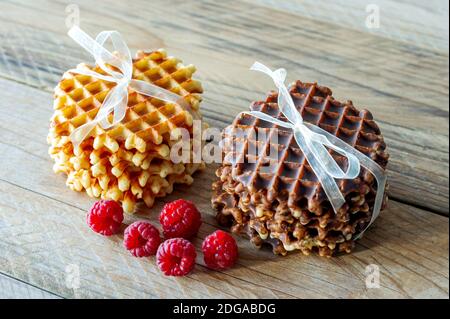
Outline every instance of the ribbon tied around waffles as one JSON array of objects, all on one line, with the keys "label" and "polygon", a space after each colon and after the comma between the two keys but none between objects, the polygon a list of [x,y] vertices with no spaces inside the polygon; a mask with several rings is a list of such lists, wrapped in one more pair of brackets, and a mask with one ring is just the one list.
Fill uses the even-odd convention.
[{"label": "ribbon tied around waffles", "polygon": [[[287,73],[285,69],[280,69],[273,71],[266,66],[256,61],[250,70],[262,72],[271,77],[279,91],[278,98],[278,104],[282,114],[286,117],[287,121],[283,121],[275,118],[265,113],[257,111],[243,112],[240,114],[247,114],[279,126],[293,130],[295,139],[319,181],[334,211],[337,212],[345,203],[345,199],[338,187],[335,179],[356,179],[360,173],[361,165],[374,175],[378,186],[371,219],[369,223],[366,227],[355,239],[359,238],[378,216],[382,205],[384,191],[386,183],[386,175],[384,171],[378,164],[362,153],[340,139],[321,128],[310,123],[304,122],[300,113],[295,106],[294,102],[285,84]],[[327,148],[336,152],[347,158],[347,170],[344,172],[339,166],[330,154]]]},{"label": "ribbon tied around waffles", "polygon": [[[138,80],[132,78],[133,70],[132,60],[130,51],[120,34],[116,31],[104,31],[98,34],[95,40],[83,31],[78,26],[74,26],[69,30],[68,35],[94,57],[96,63],[106,75],[78,66],[76,69],[68,70],[71,72],[91,76],[105,81],[117,83],[116,85],[108,94],[105,98],[96,116],[93,120],[82,125],[74,130],[70,136],[75,149],[79,146],[95,126],[99,125],[104,129],[110,128],[121,122],[125,116],[128,103],[128,89],[131,89],[141,94],[159,99],[168,103],[175,103],[185,108],[189,108],[189,106],[182,97],[176,94],[157,86],[144,81]],[[107,50],[103,45],[110,39],[114,48],[114,54]],[[114,113],[111,122],[109,119],[109,114]],[[112,67],[119,71],[112,70]]]}]

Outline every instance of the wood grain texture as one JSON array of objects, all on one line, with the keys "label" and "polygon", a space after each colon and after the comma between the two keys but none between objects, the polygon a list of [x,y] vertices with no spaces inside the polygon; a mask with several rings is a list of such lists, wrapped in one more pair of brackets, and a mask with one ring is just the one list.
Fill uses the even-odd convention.
[{"label": "wood grain texture", "polygon": [[[195,272],[186,278],[175,279],[161,277],[153,258],[135,259],[122,248],[121,236],[106,238],[96,235],[85,224],[85,212],[93,202],[87,195],[70,191],[64,185],[64,177],[54,175],[51,169],[52,164],[46,153],[44,136],[46,132],[45,124],[52,111],[44,105],[51,95],[38,89],[0,79],[0,90],[5,92],[0,107],[0,113],[8,114],[1,128],[0,152],[3,168],[0,174],[0,237],[5,239],[0,245],[0,269],[11,276],[66,297],[89,298],[154,298],[158,297],[185,298],[219,297],[230,298],[334,298],[389,297],[396,298],[419,297],[448,297],[448,219],[443,217],[393,201],[374,226],[360,242],[354,254],[330,259],[292,254],[285,258],[276,257],[268,250],[255,250],[247,240],[239,238],[240,256],[238,266],[227,272],[215,272],[205,269],[200,255]],[[217,227],[210,204],[210,184],[214,177],[214,166],[204,172],[197,174],[193,187],[181,187],[151,210],[141,206],[136,216],[127,216],[127,223],[143,218],[155,222],[163,203],[179,197],[195,201],[203,214],[204,223],[194,243],[198,250],[203,238]],[[367,289],[365,285],[365,270],[369,264],[378,264],[381,272],[381,289]],[[81,284],[77,290],[66,287],[66,267],[72,265],[79,267]],[[17,112],[6,112],[13,101]],[[27,167],[23,174],[17,174],[17,167]],[[25,129],[32,126],[35,130],[31,133]]]},{"label": "wood grain texture", "polygon": [[41,289],[26,283],[2,274],[0,274],[0,299],[60,299],[60,297]]},{"label": "wood grain texture", "polygon": [[[247,71],[254,59],[275,67],[285,66],[289,71],[289,80],[300,78],[307,81],[317,81],[334,89],[335,96],[342,100],[351,98],[358,108],[370,108],[382,129],[391,155],[389,167],[390,181],[390,196],[395,199],[447,215],[449,210],[448,187],[448,122],[448,55],[379,37],[374,35],[313,20],[289,13],[271,10],[263,6],[237,1],[176,1],[171,2],[180,10],[174,11],[166,6],[165,1],[152,1],[152,8],[162,14],[151,18],[139,9],[139,1],[126,5],[121,2],[103,1],[94,7],[78,0],[83,28],[95,35],[99,30],[116,28],[119,23],[121,31],[131,48],[167,47],[169,52],[198,67],[198,78],[204,83],[205,91],[204,115],[211,125],[221,128],[227,125],[239,111],[246,109],[252,100],[261,100],[273,86],[266,77]],[[15,1],[1,4],[0,16],[2,23],[0,65],[0,75],[51,91],[63,71],[82,61],[91,60],[65,33],[63,13],[67,3]],[[33,17],[37,15],[48,17],[37,21]],[[130,12],[127,17],[116,12]],[[284,21],[283,26],[275,23],[280,20]],[[116,8],[115,12],[106,8]]]},{"label": "wood grain texture", "polygon": [[[184,278],[168,278],[160,275],[153,258],[135,259],[123,249],[120,235],[107,239],[91,232],[85,224],[85,211],[92,202],[80,194],[63,192],[62,178],[58,184],[68,204],[41,194],[28,191],[17,185],[0,181],[1,218],[5,227],[0,228],[1,238],[15,238],[13,242],[6,240],[0,246],[7,254],[0,257],[0,267],[10,275],[66,297],[89,298],[202,298],[206,297],[239,298],[404,298],[448,298],[448,235],[448,224],[443,217],[412,208],[406,205],[393,202],[352,254],[331,259],[293,254],[285,258],[274,257],[269,250],[256,250],[244,239],[237,239],[241,254],[237,267],[225,272],[215,272],[206,269],[200,257],[195,272]],[[207,189],[202,185],[208,175],[198,176],[195,194],[187,189],[178,191],[166,200],[170,200],[181,196],[199,202],[205,221],[194,243],[198,250],[203,238],[215,228],[213,213],[207,204],[207,198],[200,200],[196,193],[206,193]],[[365,283],[366,277],[365,270],[370,263],[380,266],[381,287],[377,289],[367,289]],[[66,278],[66,268],[71,264],[80,268],[80,285],[78,289],[68,289],[65,284]],[[130,222],[136,218],[147,218],[151,221],[156,221],[159,205],[151,211],[142,210],[140,214],[126,221]]]},{"label": "wood grain texture", "polygon": [[[427,1],[415,0],[402,1],[394,0],[340,0],[326,1],[304,0],[244,0],[257,5],[263,5],[269,8],[295,14],[316,20],[334,24],[364,32],[368,32],[394,40],[401,41],[416,46],[448,53],[449,47],[448,37],[449,39],[448,19],[449,5],[448,1],[436,0]],[[370,5],[378,6],[380,14],[380,28],[368,29],[365,23],[368,15],[373,11],[367,10]]]},{"label": "wood grain texture", "polygon": [[[201,298],[205,297],[242,298],[411,298],[448,298],[448,218],[431,213],[448,214],[448,78],[448,53],[439,49],[441,39],[435,39],[437,47],[429,48],[405,39],[394,41],[398,35],[380,36],[352,26],[330,21],[324,22],[317,13],[283,9],[279,2],[249,0],[201,1],[171,0],[153,0],[150,6],[141,0],[126,3],[112,0],[97,2],[94,7],[90,1],[36,1],[15,0],[0,3],[0,160],[0,273],[63,297],[90,298]],[[170,53],[196,65],[205,89],[204,117],[213,126],[223,128],[253,100],[259,100],[274,86],[267,78],[247,71],[252,62],[258,60],[274,67],[287,67],[290,80],[316,81],[333,89],[339,99],[352,98],[356,106],[370,108],[382,129],[391,154],[389,169],[391,200],[387,209],[358,245],[354,254],[330,259],[292,254],[285,258],[274,257],[269,250],[254,250],[245,239],[238,239],[241,255],[237,268],[224,272],[207,271],[199,255],[195,272],[185,278],[165,278],[160,275],[153,258],[135,259],[122,248],[121,237],[105,238],[95,235],[85,224],[85,212],[94,201],[85,195],[73,192],[64,186],[64,177],[53,174],[46,141],[48,122],[52,112],[52,89],[64,71],[91,58],[65,35],[65,7],[73,3],[79,4],[82,28],[93,35],[102,30],[118,28],[132,49],[166,47]],[[141,207],[137,215],[127,217],[127,223],[139,218],[155,221],[163,203],[180,197],[194,200],[203,213],[204,223],[194,243],[198,249],[203,238],[217,227],[210,204],[210,185],[214,177],[214,165],[197,175],[194,187],[182,187],[151,210]],[[366,289],[366,266],[377,264],[381,272],[381,288]],[[80,269],[80,288],[67,286],[68,267]],[[402,34],[415,33],[407,17],[402,23]],[[422,37],[432,40],[425,28]],[[425,10],[415,1],[415,10]]]}]

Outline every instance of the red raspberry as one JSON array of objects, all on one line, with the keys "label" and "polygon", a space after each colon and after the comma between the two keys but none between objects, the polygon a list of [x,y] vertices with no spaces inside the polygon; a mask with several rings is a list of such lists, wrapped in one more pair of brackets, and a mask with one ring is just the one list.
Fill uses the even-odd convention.
[{"label": "red raspberry", "polygon": [[124,233],[124,241],[123,241],[125,248],[131,252],[135,257],[147,257],[153,255],[155,255],[159,245],[160,245],[161,241],[158,229],[150,223],[145,221],[138,221],[133,223],[127,227]]},{"label": "red raspberry", "polygon": [[174,238],[166,241],[159,246],[157,253],[157,263],[160,270],[167,276],[183,276],[188,274],[194,267],[195,263],[196,253],[195,248],[193,244],[187,240],[182,238]]},{"label": "red raspberry", "polygon": [[182,199],[179,199],[165,205],[160,215],[160,222],[163,228],[163,231],[165,238],[171,238],[180,237],[188,239],[196,235],[201,225],[201,215],[193,203]]},{"label": "red raspberry", "polygon": [[213,233],[205,238],[202,245],[202,252],[203,250],[205,264],[210,268],[218,270],[219,269],[224,269],[232,267],[235,263],[238,257],[238,247],[234,238],[229,234],[220,230],[218,230]]},{"label": "red raspberry", "polygon": [[118,232],[124,218],[123,211],[122,207],[116,202],[111,200],[100,200],[95,203],[92,207],[87,215],[87,222],[89,226],[92,230],[105,236],[110,236]]}]

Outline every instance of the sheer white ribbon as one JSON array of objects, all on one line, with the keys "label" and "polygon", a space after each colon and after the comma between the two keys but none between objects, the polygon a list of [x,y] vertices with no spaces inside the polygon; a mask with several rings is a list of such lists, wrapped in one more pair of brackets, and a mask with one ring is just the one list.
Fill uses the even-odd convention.
[{"label": "sheer white ribbon", "polygon": [[[335,212],[339,210],[345,202],[344,197],[340,191],[335,179],[355,179],[360,173],[360,167],[361,165],[371,172],[374,176],[377,182],[378,187],[371,219],[369,223],[366,227],[355,239],[359,238],[362,234],[373,222],[378,217],[382,204],[386,181],[386,176],[384,170],[375,162],[368,157],[340,139],[319,127],[303,121],[302,117],[298,111],[288,90],[285,84],[287,73],[285,69],[279,69],[272,72],[268,67],[256,61],[251,70],[262,72],[270,76],[273,80],[279,91],[278,98],[278,104],[281,112],[287,118],[288,122],[282,121],[262,112],[257,111],[245,112],[241,113],[248,114],[265,121],[293,130],[295,139],[322,186]],[[346,173],[342,170],[327,150],[327,148],[331,149],[347,158],[348,164]]]},{"label": "sheer white ribbon", "polygon": [[[128,87],[141,94],[159,99],[169,103],[173,103],[178,104],[187,109],[191,106],[184,101],[183,97],[157,86],[141,80],[132,79],[133,67],[131,55],[128,47],[120,35],[117,31],[104,31],[98,34],[95,40],[88,35],[77,26],[73,26],[68,32],[68,35],[94,57],[96,63],[107,75],[102,74],[79,66],[75,69],[68,70],[70,72],[87,75],[102,80],[116,83],[116,87],[112,88],[105,98],[95,118],[92,120],[75,129],[70,136],[75,149],[87,137],[95,126],[99,124],[104,129],[110,128],[121,122],[125,115],[128,102]],[[113,54],[104,47],[105,43],[109,38],[112,42],[116,54]],[[111,122],[108,118],[110,113],[114,112]],[[108,65],[117,68],[120,72],[112,70]]]}]

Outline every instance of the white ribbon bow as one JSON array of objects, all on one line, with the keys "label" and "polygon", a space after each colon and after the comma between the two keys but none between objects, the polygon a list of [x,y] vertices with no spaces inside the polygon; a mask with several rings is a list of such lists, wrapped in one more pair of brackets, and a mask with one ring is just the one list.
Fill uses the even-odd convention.
[{"label": "white ribbon bow", "polygon": [[[115,82],[116,86],[112,88],[105,98],[95,118],[92,120],[75,129],[70,136],[74,148],[78,148],[79,144],[88,136],[93,128],[98,124],[104,129],[110,128],[122,121],[125,116],[128,103],[128,87],[141,94],[159,99],[169,103],[173,103],[181,105],[185,108],[189,109],[189,104],[180,96],[162,88],[144,81],[132,79],[133,65],[130,51],[120,34],[116,31],[104,31],[98,34],[95,40],[88,35],[77,26],[73,26],[68,32],[69,36],[92,55],[95,59],[95,63],[108,75],[104,75],[91,70],[78,67],[68,71],[75,73],[87,75],[99,79],[110,82]],[[103,46],[108,39],[111,39],[116,54],[113,54]],[[114,112],[113,118],[110,123],[108,117],[111,112]],[[112,70],[108,65],[113,66],[121,72]]]},{"label": "white ribbon bow", "polygon": [[[282,121],[262,112],[257,111],[243,112],[265,121],[293,130],[295,139],[322,186],[336,214],[345,202],[345,198],[340,191],[335,179],[355,179],[360,174],[360,166],[363,166],[373,174],[377,182],[378,187],[371,219],[370,223],[366,227],[355,239],[358,239],[362,234],[373,222],[378,217],[382,204],[386,181],[386,176],[384,170],[375,162],[365,155],[335,136],[317,126],[303,121],[302,117],[298,111],[288,90],[285,84],[287,73],[285,69],[279,69],[272,72],[268,67],[256,61],[250,70],[263,72],[272,78],[279,91],[278,96],[278,105],[282,114],[287,118],[288,122]],[[327,147],[346,157],[348,161],[348,165],[346,173],[342,170],[327,150]]]}]

